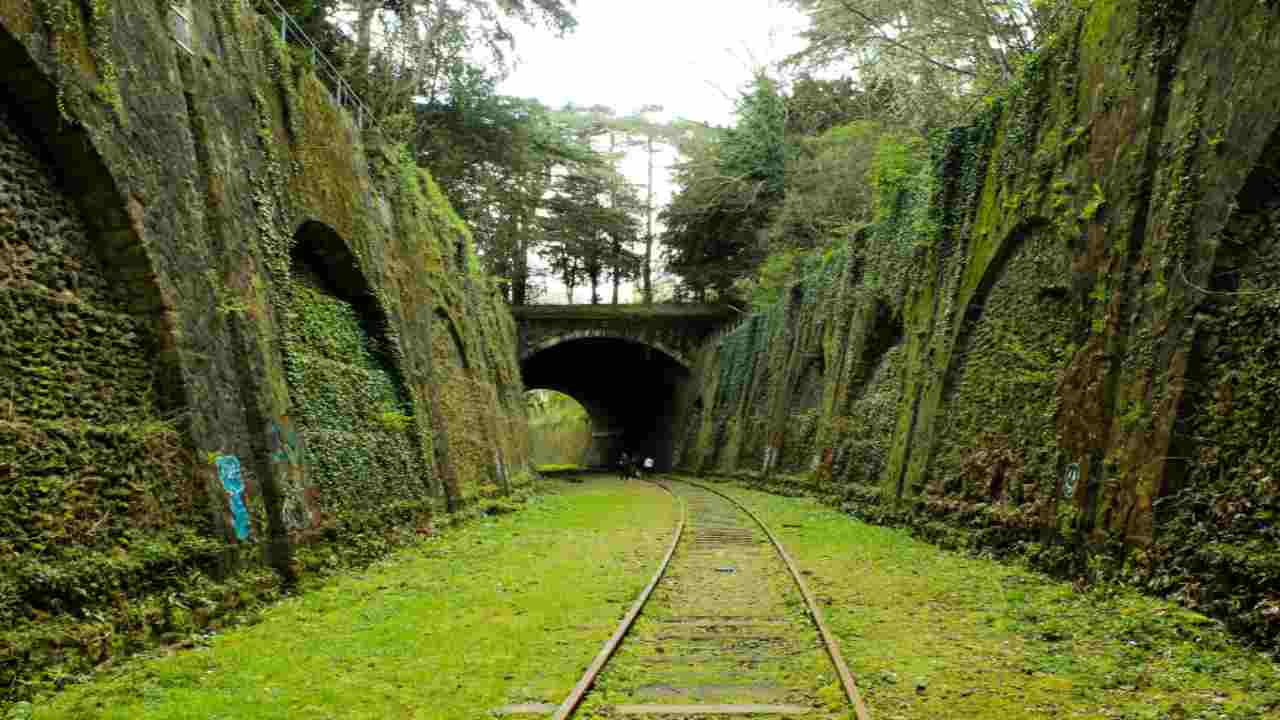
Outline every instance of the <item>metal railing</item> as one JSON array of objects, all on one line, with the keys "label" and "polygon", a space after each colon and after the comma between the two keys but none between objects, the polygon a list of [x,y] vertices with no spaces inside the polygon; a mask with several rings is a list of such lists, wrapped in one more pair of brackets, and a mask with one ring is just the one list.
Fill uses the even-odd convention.
[{"label": "metal railing", "polygon": [[337,103],[351,111],[359,129],[363,130],[366,122],[376,125],[373,114],[369,107],[359,96],[325,54],[305,32],[292,16],[283,8],[277,0],[263,0],[263,4],[275,13],[282,41],[287,43],[291,35],[301,39],[303,43],[311,52],[312,67],[332,84],[330,91]]}]

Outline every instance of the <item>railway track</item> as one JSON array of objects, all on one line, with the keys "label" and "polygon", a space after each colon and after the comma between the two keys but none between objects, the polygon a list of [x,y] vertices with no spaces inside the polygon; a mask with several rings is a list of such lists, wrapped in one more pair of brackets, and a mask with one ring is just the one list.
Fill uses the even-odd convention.
[{"label": "railway track", "polygon": [[555,719],[627,716],[639,718],[699,717],[704,718],[870,718],[852,678],[801,574],[768,528],[746,508],[712,488],[682,479],[659,482],[684,505],[683,517],[659,569],[569,696],[558,706],[511,706],[498,712],[507,715],[550,715]]}]

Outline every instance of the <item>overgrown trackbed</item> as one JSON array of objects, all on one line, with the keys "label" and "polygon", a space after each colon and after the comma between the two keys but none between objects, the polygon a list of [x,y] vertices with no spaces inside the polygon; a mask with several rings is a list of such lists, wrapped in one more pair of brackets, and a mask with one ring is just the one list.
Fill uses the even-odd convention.
[{"label": "overgrown trackbed", "polygon": [[[659,717],[849,717],[852,694],[859,718],[867,716],[836,647],[824,645],[825,629],[800,576],[792,573],[790,560],[760,521],[730,498],[702,485],[673,481],[666,486],[686,505],[686,518],[666,562],[573,694],[555,712],[555,718],[612,716]],[[551,708],[545,707],[521,709],[545,713]]]}]

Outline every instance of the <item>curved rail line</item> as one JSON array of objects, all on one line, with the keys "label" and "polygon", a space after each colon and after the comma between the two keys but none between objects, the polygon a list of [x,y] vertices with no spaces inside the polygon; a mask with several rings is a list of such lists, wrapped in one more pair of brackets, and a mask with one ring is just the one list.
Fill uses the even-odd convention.
[{"label": "curved rail line", "polygon": [[683,535],[687,522],[687,504],[664,484],[654,483],[667,491],[681,506],[681,517],[670,546],[657,571],[649,583],[642,591],[630,610],[575,687],[554,713],[553,720],[567,720],[577,708],[599,674],[617,649],[625,635],[629,631],[666,571]]},{"label": "curved rail line", "polygon": [[[859,720],[870,720],[870,716],[852,675],[840,652],[838,643],[826,624],[820,608],[792,559],[770,529],[758,515],[734,498],[714,488],[692,481],[682,479],[678,481],[711,493],[727,501],[752,519],[761,529],[786,566],[804,600],[809,614],[823,642],[828,655],[840,678],[845,693]],[[686,528],[688,519],[688,505],[665,484],[655,482],[680,502],[682,506],[680,521],[667,552],[655,574],[573,690],[554,713],[553,720],[568,720],[576,710],[641,613],[657,585],[665,575]]]}]

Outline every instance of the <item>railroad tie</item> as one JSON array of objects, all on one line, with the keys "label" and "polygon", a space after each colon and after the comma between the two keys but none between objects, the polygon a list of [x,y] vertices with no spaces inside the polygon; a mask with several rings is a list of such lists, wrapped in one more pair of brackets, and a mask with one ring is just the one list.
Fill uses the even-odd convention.
[{"label": "railroad tie", "polygon": [[812,708],[796,705],[734,704],[699,705],[680,705],[645,704],[641,705],[619,705],[612,707],[616,715],[675,715],[686,716],[709,715],[738,715],[742,716],[761,715],[805,715],[814,712]]}]

